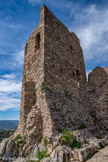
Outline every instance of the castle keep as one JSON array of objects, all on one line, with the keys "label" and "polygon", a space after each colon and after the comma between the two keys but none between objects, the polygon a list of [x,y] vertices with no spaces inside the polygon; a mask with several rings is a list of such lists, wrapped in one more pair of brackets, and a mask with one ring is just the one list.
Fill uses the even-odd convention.
[{"label": "castle keep", "polygon": [[[95,152],[96,152],[108,144],[108,67],[105,68],[97,67],[89,74],[87,82],[86,77],[85,67],[82,49],[81,49],[79,40],[73,32],[69,32],[67,28],[59,21],[44,4],[40,10],[40,23],[32,33],[25,46],[24,59],[21,102],[20,109],[20,119],[18,128],[14,134],[8,139],[4,139],[0,145],[0,159],[4,159],[1,157],[12,157],[27,156],[32,158],[25,161],[31,160],[34,156],[35,161],[46,162],[54,162],[85,161],[89,157],[93,156]],[[12,162],[26,162],[20,159]],[[67,133],[64,136],[63,132]]]},{"label": "castle keep", "polygon": [[[50,136],[58,131],[60,131],[63,129],[76,129],[79,125],[84,123],[89,126],[93,126],[93,120],[89,113],[90,113],[90,107],[87,95],[86,82],[87,84],[86,77],[85,68],[82,50],[80,46],[79,40],[73,32],[69,32],[67,28],[51,13],[45,5],[41,9],[40,23],[33,32],[27,42],[25,47],[24,62],[23,80],[22,91],[20,115],[19,131],[23,132],[37,136],[37,138],[41,138],[45,136]],[[49,90],[46,89],[49,87]]]}]

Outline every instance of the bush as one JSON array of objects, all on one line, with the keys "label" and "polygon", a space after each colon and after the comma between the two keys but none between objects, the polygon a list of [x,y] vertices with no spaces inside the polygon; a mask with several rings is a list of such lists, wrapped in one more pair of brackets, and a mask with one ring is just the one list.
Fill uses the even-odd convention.
[{"label": "bush", "polygon": [[66,130],[62,130],[61,144],[70,144],[72,148],[76,148],[74,147],[80,148],[81,146],[79,142],[74,139],[74,136],[72,131]]},{"label": "bush", "polygon": [[39,159],[39,161],[44,158],[48,157],[47,150],[48,149],[46,149],[42,151],[41,152],[39,148],[37,154],[37,158]]},{"label": "bush", "polygon": [[44,86],[40,89],[42,90],[40,91],[47,90],[51,92],[52,92],[52,87],[48,86]]},{"label": "bush", "polygon": [[27,136],[25,135],[21,141],[20,144],[21,142],[21,149],[23,152],[23,148],[26,143]]},{"label": "bush", "polygon": [[86,125],[82,124],[81,124],[78,129],[83,129],[87,128]]},{"label": "bush", "polygon": [[47,146],[47,140],[46,136],[43,140],[44,147],[46,148]]},{"label": "bush", "polygon": [[99,135],[96,136],[97,139],[101,139],[101,136]]},{"label": "bush", "polygon": [[91,159],[89,158],[93,157],[93,154],[90,153],[87,158],[87,159]]},{"label": "bush", "polygon": [[62,130],[62,134],[61,141],[62,144],[68,144],[73,142],[74,140],[73,132],[68,130]]},{"label": "bush", "polygon": [[20,137],[22,136],[19,134],[14,138],[14,141],[19,141],[17,142],[21,144],[21,149],[23,152],[23,148],[26,143],[27,137],[25,134],[24,137]]},{"label": "bush", "polygon": [[81,148],[81,144],[77,141],[76,142],[75,138],[72,144],[72,148],[76,148],[74,147],[78,148]]},{"label": "bush", "polygon": [[72,121],[71,117],[68,117],[68,122],[72,122]]},{"label": "bush", "polygon": [[23,138],[21,136],[19,133],[14,139],[14,141],[17,141]]}]

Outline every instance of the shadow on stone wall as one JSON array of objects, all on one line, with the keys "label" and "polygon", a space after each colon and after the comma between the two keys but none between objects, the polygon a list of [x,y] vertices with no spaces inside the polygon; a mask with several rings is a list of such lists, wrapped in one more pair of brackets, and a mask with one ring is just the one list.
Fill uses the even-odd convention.
[{"label": "shadow on stone wall", "polygon": [[31,81],[27,82],[25,84],[25,91],[24,108],[25,122],[27,133],[28,134],[29,134],[32,144],[37,138],[37,141],[41,140],[41,139],[43,136],[43,124],[42,117],[40,109],[37,109],[36,103],[37,103],[36,89],[35,86],[36,83]]}]

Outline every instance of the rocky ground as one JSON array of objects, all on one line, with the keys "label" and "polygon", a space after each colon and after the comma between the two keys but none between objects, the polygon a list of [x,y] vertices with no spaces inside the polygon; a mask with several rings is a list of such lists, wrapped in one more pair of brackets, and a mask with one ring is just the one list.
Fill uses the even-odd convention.
[{"label": "rocky ground", "polygon": [[[108,151],[108,135],[106,134],[97,135],[93,136],[87,128],[84,129],[76,131],[64,131],[51,138],[52,139],[44,138],[42,141],[39,145],[37,145],[33,143],[30,148],[30,153],[28,154],[30,143],[28,143],[28,141],[30,142],[28,137],[22,137],[19,135],[15,138],[14,139],[10,138],[5,139],[1,142],[0,147],[0,156],[3,162],[3,156],[6,160],[6,158],[11,157],[11,159],[15,157],[16,160],[13,160],[9,161],[8,159],[8,162],[30,162],[31,160],[34,162],[38,161],[39,162],[81,162],[85,161],[92,162],[98,162],[97,159],[100,162],[108,162],[107,149]],[[24,158],[19,158],[17,157],[21,156]]]},{"label": "rocky ground", "polygon": [[106,146],[106,147],[102,149],[91,158],[92,159],[87,160],[87,162],[108,162],[108,146]]}]

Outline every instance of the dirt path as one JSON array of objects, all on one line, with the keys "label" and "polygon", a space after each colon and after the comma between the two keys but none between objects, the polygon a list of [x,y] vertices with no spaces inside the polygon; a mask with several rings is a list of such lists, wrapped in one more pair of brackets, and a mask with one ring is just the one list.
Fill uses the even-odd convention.
[{"label": "dirt path", "polygon": [[106,147],[102,149],[91,158],[92,159],[87,160],[87,162],[108,162],[108,146],[106,146]]}]

